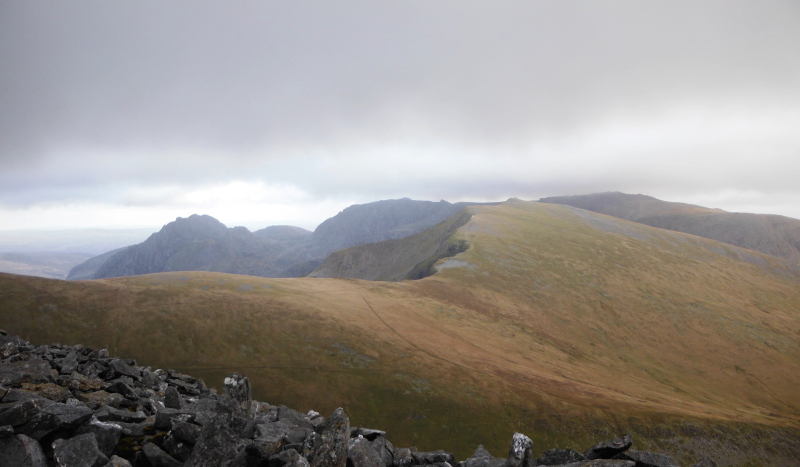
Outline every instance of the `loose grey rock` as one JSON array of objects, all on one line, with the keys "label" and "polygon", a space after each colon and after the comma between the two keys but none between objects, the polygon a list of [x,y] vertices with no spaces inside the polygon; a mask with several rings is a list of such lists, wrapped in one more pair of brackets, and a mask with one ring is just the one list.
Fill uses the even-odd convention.
[{"label": "loose grey rock", "polygon": [[119,424],[102,422],[93,417],[88,423],[81,426],[75,433],[77,435],[92,433],[95,437],[100,451],[107,456],[111,455],[119,441],[122,433],[122,428]]},{"label": "loose grey rock", "polygon": [[323,424],[319,426],[314,448],[310,462],[311,467],[345,467],[347,460],[347,452],[350,430],[349,419],[345,414],[343,408],[338,408],[333,413]]},{"label": "loose grey rock", "polygon": [[39,443],[27,436],[23,435],[17,435],[10,437],[0,439],[0,467],[47,467],[46,459],[43,451]]},{"label": "loose grey rock", "polygon": [[143,446],[142,450],[148,461],[152,467],[179,467],[183,464],[169,455],[156,445],[152,443],[148,443]]},{"label": "loose grey rock", "polygon": [[507,463],[508,467],[529,467],[531,462],[533,443],[531,439],[522,433],[514,433],[507,458]]},{"label": "loose grey rock", "polygon": [[463,462],[463,467],[504,467],[506,463],[505,459],[496,458],[485,449],[483,445],[479,445],[474,454]]},{"label": "loose grey rock", "polygon": [[168,436],[164,438],[163,447],[168,454],[177,460],[184,462],[190,457],[192,450],[192,446],[184,441],[178,439],[170,433]]},{"label": "loose grey rock", "polygon": [[29,436],[34,439],[39,440],[45,436],[57,430],[67,430],[74,429],[86,422],[92,417],[93,413],[88,407],[71,405],[58,403],[52,403],[42,408],[40,412],[24,425],[15,431]]},{"label": "loose grey rock", "polygon": [[77,353],[73,350],[62,360],[61,365],[60,373],[63,375],[69,375],[78,368],[78,364]]},{"label": "loose grey rock", "polygon": [[127,376],[137,381],[141,381],[141,373],[135,368],[130,365],[122,359],[113,359],[107,363],[109,368],[114,371],[118,375]]},{"label": "loose grey rock", "polygon": [[199,439],[201,432],[201,427],[178,419],[177,418],[172,420],[171,430],[171,434],[178,439],[195,445]]},{"label": "loose grey rock", "polygon": [[203,426],[200,438],[195,446],[191,455],[185,464],[186,467],[228,467],[236,456],[239,450],[239,439],[235,432],[231,427],[231,414],[218,414],[212,422]]},{"label": "loose grey rock", "polygon": [[631,436],[626,434],[619,438],[613,440],[603,441],[598,443],[587,450],[583,455],[588,459],[611,459],[618,454],[627,450],[631,447],[633,442]]},{"label": "loose grey rock", "polygon": [[97,418],[102,421],[116,421],[128,423],[140,423],[147,419],[147,415],[140,411],[133,412],[126,410],[122,410],[111,407],[104,407],[103,411],[97,413]]},{"label": "loose grey rock", "polygon": [[350,440],[347,452],[347,463],[348,467],[384,467],[384,463],[379,452],[368,439],[360,435]]},{"label": "loose grey rock", "polygon": [[53,444],[53,457],[56,467],[103,467],[110,461],[99,449],[95,436],[91,432],[73,437],[69,439],[62,439],[56,440]]},{"label": "loose grey rock", "polygon": [[51,367],[48,361],[38,358],[31,358],[26,360],[4,363],[0,367],[0,384],[7,387],[18,386],[24,383],[42,383],[53,382],[53,377],[51,373]]},{"label": "loose grey rock", "polygon": [[679,467],[676,461],[671,457],[666,455],[642,451],[629,450],[614,456],[615,459],[635,461],[637,467]]},{"label": "loose grey rock", "polygon": [[174,409],[178,410],[181,409],[181,398],[179,393],[175,387],[169,386],[165,391],[164,404],[166,408]]},{"label": "loose grey rock", "polygon": [[413,452],[412,457],[414,460],[414,465],[431,465],[446,462],[452,465],[455,464],[455,456],[452,454],[439,449],[438,451],[428,452]]},{"label": "loose grey rock", "polygon": [[585,456],[577,451],[570,449],[552,449],[544,452],[539,458],[535,460],[534,465],[537,466],[543,465],[548,466],[553,466],[577,462],[586,460]]},{"label": "loose grey rock", "polygon": [[6,438],[10,437],[14,435],[14,431],[13,426],[9,425],[3,425],[5,426],[0,426],[0,438]]}]

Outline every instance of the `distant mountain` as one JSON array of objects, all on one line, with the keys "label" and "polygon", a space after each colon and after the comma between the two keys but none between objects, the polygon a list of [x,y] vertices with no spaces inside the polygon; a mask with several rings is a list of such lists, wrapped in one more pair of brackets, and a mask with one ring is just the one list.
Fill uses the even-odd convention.
[{"label": "distant mountain", "polygon": [[608,192],[585,195],[542,198],[539,202],[566,205],[669,230],[687,233],[779,257],[800,263],[800,220],[778,215],[735,213],[688,204],[662,201],[646,195],[615,192]]},{"label": "distant mountain", "polygon": [[406,198],[351,206],[321,224],[313,233],[294,226],[273,226],[253,232],[243,227],[229,228],[210,216],[193,215],[188,218],[179,218],[165,226],[142,243],[94,258],[74,268],[67,279],[105,278],[173,271],[210,271],[270,277],[299,277],[307,274],[319,266],[330,253],[340,249],[362,244],[402,238],[417,233],[446,219],[471,203],[460,203],[417,201]]}]

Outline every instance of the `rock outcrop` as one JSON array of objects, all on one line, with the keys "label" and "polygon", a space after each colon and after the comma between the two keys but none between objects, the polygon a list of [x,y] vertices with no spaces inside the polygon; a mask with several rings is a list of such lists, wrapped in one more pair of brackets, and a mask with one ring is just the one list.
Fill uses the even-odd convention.
[{"label": "rock outcrop", "polygon": [[[459,463],[453,454],[444,451],[420,452],[413,448],[395,448],[382,430],[352,427],[344,409],[338,408],[327,418],[312,410],[305,414],[285,407],[252,400],[249,378],[236,372],[225,378],[222,395],[206,387],[203,381],[177,371],[145,368],[130,359],[112,358],[106,349],[97,350],[79,345],[34,345],[0,330],[0,467],[384,467],[434,466],[439,467],[534,467],[539,466],[586,467],[665,467],[677,465],[669,456],[630,450],[633,442],[629,435],[596,444],[584,453],[564,449],[548,450],[535,459],[533,441],[522,433],[513,434],[507,458],[495,458],[480,445],[471,457]],[[714,465],[713,461],[704,457],[697,465]]]}]

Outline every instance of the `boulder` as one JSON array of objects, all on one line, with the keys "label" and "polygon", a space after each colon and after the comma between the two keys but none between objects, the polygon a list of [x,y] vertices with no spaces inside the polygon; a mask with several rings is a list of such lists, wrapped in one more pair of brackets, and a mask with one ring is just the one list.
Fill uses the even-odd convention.
[{"label": "boulder", "polygon": [[699,461],[692,466],[693,467],[717,467],[717,465],[715,461],[714,461],[710,458],[704,455]]},{"label": "boulder", "polygon": [[201,432],[201,427],[181,420],[177,418],[171,420],[171,434],[178,439],[191,444],[196,444],[199,439]]},{"label": "boulder", "polygon": [[548,466],[555,466],[563,464],[567,464],[586,460],[585,456],[579,452],[571,449],[552,449],[544,452],[539,458],[535,460],[534,465],[537,466],[543,465]]},{"label": "boulder", "polygon": [[345,467],[347,460],[347,451],[350,431],[349,420],[342,408],[337,408],[325,422],[318,427],[318,435],[315,440],[314,446],[311,459],[309,459],[311,467]]},{"label": "boulder", "polygon": [[631,436],[626,434],[619,438],[613,440],[603,441],[598,443],[587,450],[584,454],[585,457],[590,460],[597,459],[611,459],[618,454],[627,450],[631,447],[633,442]]},{"label": "boulder", "polygon": [[514,433],[507,458],[507,463],[508,467],[531,467],[533,443],[531,439],[522,433]]},{"label": "boulder", "polygon": [[393,451],[393,467],[408,467],[414,464],[413,453],[417,448],[398,448]]},{"label": "boulder", "polygon": [[104,467],[110,460],[100,451],[94,433],[88,433],[72,437],[69,439],[58,439],[53,444],[53,457],[56,467]]},{"label": "boulder", "polygon": [[36,415],[24,425],[14,431],[25,434],[37,440],[41,440],[45,436],[53,432],[60,430],[71,430],[76,428],[88,421],[92,417],[93,413],[88,407],[57,403],[53,403],[42,408],[40,412]]},{"label": "boulder", "polygon": [[122,359],[113,359],[107,363],[110,370],[114,371],[115,374],[119,376],[127,376],[137,381],[141,381],[141,375],[140,371],[130,365]]},{"label": "boulder", "polygon": [[68,353],[68,355],[61,361],[60,373],[63,375],[69,375],[77,369],[78,367],[77,353],[73,350]]},{"label": "boulder", "polygon": [[53,382],[50,363],[45,360],[35,357],[24,360],[0,364],[0,385],[8,387],[17,387],[24,383],[42,383]]},{"label": "boulder", "polygon": [[378,451],[369,440],[362,435],[358,435],[358,437],[351,439],[348,446],[347,455],[347,467],[384,467],[385,465]]},{"label": "boulder", "polygon": [[200,437],[185,465],[187,467],[228,467],[236,456],[239,450],[239,441],[238,437],[230,425],[231,421],[231,414],[218,414],[213,421],[203,426]]},{"label": "boulder", "polygon": [[0,467],[47,467],[45,455],[40,444],[28,436],[22,435],[18,435],[6,438],[0,438]]},{"label": "boulder", "polygon": [[110,456],[113,452],[120,439],[122,432],[122,428],[119,424],[102,422],[93,417],[89,422],[83,425],[76,430],[75,435],[90,434],[94,434],[98,447],[103,454]]},{"label": "boulder", "polygon": [[4,411],[0,412],[0,426],[8,425],[14,427],[20,427],[32,421],[40,414],[42,409],[53,402],[43,398],[36,398],[27,400],[17,401],[6,407]]},{"label": "boulder", "polygon": [[169,386],[164,392],[165,393],[164,400],[164,406],[167,408],[174,409],[178,410],[182,408],[181,399],[179,392],[173,386]]},{"label": "boulder", "polygon": [[143,446],[142,450],[149,463],[152,467],[179,467],[183,464],[172,457],[156,445],[153,443],[148,443]]},{"label": "boulder", "polygon": [[642,451],[629,450],[616,455],[613,459],[628,460],[636,462],[636,467],[679,467],[676,461],[671,457],[666,455]]}]

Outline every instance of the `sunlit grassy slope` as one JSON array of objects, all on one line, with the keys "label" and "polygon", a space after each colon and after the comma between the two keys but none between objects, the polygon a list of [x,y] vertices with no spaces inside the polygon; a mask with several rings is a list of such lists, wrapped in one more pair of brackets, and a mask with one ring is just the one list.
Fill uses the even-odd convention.
[{"label": "sunlit grassy slope", "polygon": [[480,443],[502,456],[514,430],[525,432],[535,440],[537,452],[553,446],[583,448],[601,438],[625,431],[633,432],[638,447],[668,451],[688,463],[701,452],[711,452],[722,465],[757,465],[755,455],[766,455],[767,465],[798,465],[800,437],[800,269],[787,261],[693,236],[662,230],[564,206],[510,200],[502,205],[469,207],[472,219],[455,233],[454,240],[467,240],[470,249],[457,256],[460,265],[419,281],[386,282],[334,279],[269,279],[213,273],[168,273],[98,281],[68,282],[0,274],[0,326],[38,342],[61,341],[109,347],[113,353],[136,357],[141,364],[178,368],[218,384],[224,374],[235,369],[249,374],[260,399],[325,412],[343,404],[357,424],[384,427],[397,445],[452,449],[463,459]]}]

